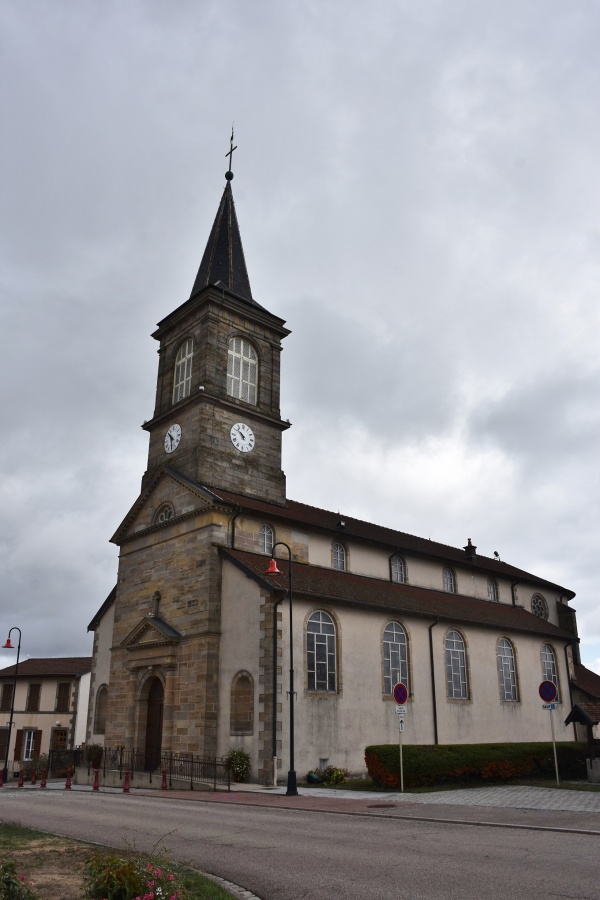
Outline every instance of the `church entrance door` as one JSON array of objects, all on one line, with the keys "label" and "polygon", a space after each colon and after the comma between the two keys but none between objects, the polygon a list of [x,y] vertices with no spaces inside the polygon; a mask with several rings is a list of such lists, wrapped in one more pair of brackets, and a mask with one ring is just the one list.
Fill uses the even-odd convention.
[{"label": "church entrance door", "polygon": [[161,752],[162,738],[163,710],[164,691],[161,681],[157,678],[153,678],[149,687],[147,698],[146,734],[145,747],[145,769],[149,771],[154,770],[159,765]]}]

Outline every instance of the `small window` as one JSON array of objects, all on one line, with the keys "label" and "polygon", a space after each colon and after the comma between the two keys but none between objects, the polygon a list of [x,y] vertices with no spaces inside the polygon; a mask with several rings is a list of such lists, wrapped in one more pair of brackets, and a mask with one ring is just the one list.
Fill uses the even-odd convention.
[{"label": "small window", "polygon": [[272,527],[266,524],[260,525],[259,534],[259,544],[260,552],[268,554],[272,553],[274,542],[274,533]]},{"label": "small window", "polygon": [[408,688],[407,637],[403,627],[398,622],[391,622],[385,627],[383,641],[384,673],[384,695],[391,695],[396,684],[402,682]]},{"label": "small window", "polygon": [[12,703],[13,691],[13,684],[4,683],[2,687],[2,693],[0,703],[0,711],[10,711]]},{"label": "small window", "polygon": [[33,683],[29,685],[26,708],[26,712],[35,712],[39,711],[40,703],[40,699],[41,685]]},{"label": "small window", "polygon": [[391,575],[392,581],[399,583],[403,583],[407,582],[407,570],[405,561],[401,556],[396,555],[391,558]]},{"label": "small window", "polygon": [[343,544],[339,542],[334,542],[332,546],[332,564],[333,568],[342,571],[346,571],[346,550]]},{"label": "small window", "polygon": [[23,735],[23,761],[31,761],[34,755],[36,730],[24,730]]},{"label": "small window", "polygon": [[156,513],[154,519],[155,524],[162,524],[168,521],[174,517],[174,509],[172,505],[168,503],[161,506]]},{"label": "small window", "polygon": [[537,616],[545,620],[548,620],[549,615],[547,602],[541,594],[536,593],[532,596],[531,605],[532,613]]},{"label": "small window", "polygon": [[227,377],[227,391],[228,395],[254,405],[257,401],[258,361],[256,352],[250,343],[242,338],[236,337],[229,342]]},{"label": "small window", "polygon": [[106,685],[101,685],[97,692],[96,699],[95,713],[93,730],[95,734],[105,734],[107,713],[108,697],[108,689]]},{"label": "small window", "polygon": [[189,396],[191,392],[192,360],[193,360],[193,341],[190,337],[180,347],[176,357],[174,375],[173,400],[174,404]]},{"label": "small window", "polygon": [[316,611],[309,617],[307,625],[307,663],[308,691],[335,693],[337,688],[336,632],[334,623],[331,617],[324,611]]},{"label": "small window", "polygon": [[443,570],[443,579],[444,591],[451,593],[456,593],[456,589],[455,576],[453,570],[446,566]]},{"label": "small window", "polygon": [[231,690],[230,725],[230,733],[240,735],[252,735],[254,731],[254,689],[252,677],[247,672],[237,673],[233,680]]},{"label": "small window", "polygon": [[445,640],[445,658],[447,689],[447,697],[453,699],[468,699],[467,661],[464,640],[458,631],[449,631]]},{"label": "small window", "polygon": [[498,642],[497,651],[497,660],[500,691],[500,696],[502,701],[513,702],[518,700],[514,649],[510,641],[504,638]]},{"label": "small window", "polygon": [[71,683],[59,683],[57,689],[55,712],[68,712],[70,707]]},{"label": "small window", "polygon": [[488,595],[488,599],[492,602],[498,602],[498,587],[497,583],[494,578],[489,578],[487,585]]},{"label": "small window", "polygon": [[556,657],[553,649],[548,643],[542,646],[541,654],[542,670],[543,680],[549,680],[554,684],[557,690],[557,695],[556,700],[560,702],[557,666],[556,663]]}]

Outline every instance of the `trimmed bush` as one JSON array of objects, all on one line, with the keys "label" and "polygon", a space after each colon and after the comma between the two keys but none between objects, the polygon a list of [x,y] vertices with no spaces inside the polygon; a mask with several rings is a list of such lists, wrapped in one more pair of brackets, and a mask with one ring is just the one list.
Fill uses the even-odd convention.
[{"label": "trimmed bush", "polygon": [[[553,778],[555,773],[552,742],[537,743],[509,743],[466,745],[403,745],[403,765],[404,783],[406,787],[415,787],[466,781],[478,782],[499,781],[522,777],[533,778]],[[365,752],[365,760],[370,777],[379,787],[400,787],[399,749],[397,744],[368,746]],[[586,778],[586,745],[582,743],[563,742],[556,744],[560,777],[566,778]]]}]

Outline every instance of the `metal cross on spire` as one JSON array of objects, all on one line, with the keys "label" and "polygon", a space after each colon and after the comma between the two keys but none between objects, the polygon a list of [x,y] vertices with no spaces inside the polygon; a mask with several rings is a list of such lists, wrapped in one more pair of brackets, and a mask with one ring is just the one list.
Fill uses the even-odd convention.
[{"label": "metal cross on spire", "polygon": [[232,180],[234,176],[232,170],[232,157],[233,153],[237,148],[237,146],[233,146],[234,134],[234,129],[232,124],[232,129],[230,141],[230,148],[225,157],[229,157],[229,168],[225,176],[228,181]]}]

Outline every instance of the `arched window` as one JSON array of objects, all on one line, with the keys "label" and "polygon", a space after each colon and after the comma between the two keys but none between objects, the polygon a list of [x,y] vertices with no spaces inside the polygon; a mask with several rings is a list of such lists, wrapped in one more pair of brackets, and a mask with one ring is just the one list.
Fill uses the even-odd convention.
[{"label": "arched window", "polygon": [[498,602],[498,586],[496,580],[492,578],[489,578],[487,583],[488,599],[493,602]]},{"label": "arched window", "polygon": [[193,352],[193,341],[190,337],[180,347],[177,354],[175,364],[173,394],[173,404],[181,400],[190,395],[191,389],[191,383]]},{"label": "arched window", "polygon": [[316,611],[309,617],[307,625],[307,661],[308,691],[325,692],[336,693],[337,686],[336,632],[334,623],[330,615],[323,611]]},{"label": "arched window", "polygon": [[258,361],[256,352],[250,343],[239,336],[230,340],[229,344],[227,376],[227,394],[233,397],[255,405],[257,401]]},{"label": "arched window", "polygon": [[391,558],[391,577],[393,582],[404,583],[408,580],[407,575],[407,569],[405,561],[402,557],[396,555]]},{"label": "arched window", "polygon": [[443,570],[443,579],[444,591],[452,593],[456,593],[456,589],[455,576],[453,570],[446,566]]},{"label": "arched window", "polygon": [[274,533],[272,528],[267,524],[261,524],[259,531],[259,544],[260,552],[271,554],[273,549],[274,541]]},{"label": "arched window", "polygon": [[253,680],[250,674],[246,672],[240,672],[235,675],[232,682],[231,691],[230,718],[230,733],[238,735],[252,735],[254,730],[254,691]]},{"label": "arched window", "polygon": [[500,697],[502,701],[518,701],[516,673],[515,656],[513,647],[510,641],[505,638],[498,640],[497,651],[497,659],[500,693]]},{"label": "arched window", "polygon": [[467,660],[464,640],[460,633],[454,630],[447,633],[445,641],[445,658],[447,689],[447,697],[454,699],[468,699]]},{"label": "arched window", "polygon": [[408,688],[407,636],[404,629],[398,622],[392,622],[385,626],[383,641],[384,677],[384,694],[391,695],[394,687],[400,681]]},{"label": "arched window", "polygon": [[532,596],[531,603],[531,609],[533,614],[547,621],[549,615],[547,602],[541,594],[537,593]]},{"label": "arched window", "polygon": [[107,709],[108,699],[108,687],[105,685],[101,685],[97,692],[96,697],[94,723],[93,730],[95,734],[105,734],[106,726]]},{"label": "arched window", "polygon": [[154,524],[161,524],[169,520],[174,517],[174,509],[172,505],[168,503],[161,505],[157,511],[154,518]]},{"label": "arched window", "polygon": [[557,691],[557,695],[556,700],[560,703],[557,665],[556,664],[556,657],[553,648],[548,644],[544,644],[542,647],[541,654],[542,670],[543,680],[548,680],[555,684]]},{"label": "arched window", "polygon": [[346,569],[346,550],[343,544],[339,542],[334,542],[332,545],[332,564],[334,569],[345,571]]}]

